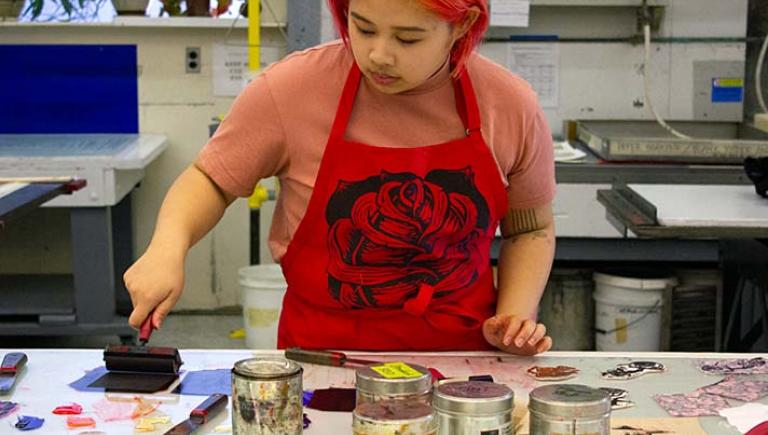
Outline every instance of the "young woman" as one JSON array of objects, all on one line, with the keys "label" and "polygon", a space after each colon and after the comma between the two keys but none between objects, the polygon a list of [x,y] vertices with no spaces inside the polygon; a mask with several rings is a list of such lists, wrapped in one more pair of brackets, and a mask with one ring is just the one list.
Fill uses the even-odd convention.
[{"label": "young woman", "polygon": [[[519,77],[473,52],[488,24],[487,0],[328,0],[342,40],[289,55],[254,79],[237,99],[223,123],[196,160],[174,183],[161,208],[155,233],[146,253],[124,274],[135,307],[129,322],[137,328],[154,309],[152,321],[158,327],[180,296],[183,286],[183,262],[189,248],[214,226],[233,199],[248,196],[259,179],[277,174],[282,185],[268,241],[273,255],[281,265],[288,284],[279,326],[278,347],[386,350],[476,350],[497,348],[514,354],[537,354],[552,347],[544,325],[536,323],[536,310],[551,267],[555,243],[551,204],[555,189],[552,138],[532,88]],[[496,290],[490,263],[490,246],[500,222],[503,237]]]}]

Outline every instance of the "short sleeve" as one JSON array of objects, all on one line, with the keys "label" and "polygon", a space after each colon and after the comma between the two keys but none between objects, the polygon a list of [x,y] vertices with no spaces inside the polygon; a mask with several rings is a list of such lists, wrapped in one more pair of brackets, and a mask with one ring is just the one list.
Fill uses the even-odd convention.
[{"label": "short sleeve", "polygon": [[541,109],[537,107],[535,114],[532,116],[523,138],[523,143],[516,163],[507,175],[508,181],[508,189],[509,207],[518,209],[539,207],[551,202],[554,198],[556,189],[554,155],[554,151],[551,134],[545,117]]},{"label": "short sleeve", "polygon": [[213,136],[199,153],[198,162],[209,177],[224,191],[242,197],[250,196],[255,186],[260,179],[276,175],[286,163],[287,159],[284,129],[265,74],[261,74],[251,82],[235,100],[229,112]]}]

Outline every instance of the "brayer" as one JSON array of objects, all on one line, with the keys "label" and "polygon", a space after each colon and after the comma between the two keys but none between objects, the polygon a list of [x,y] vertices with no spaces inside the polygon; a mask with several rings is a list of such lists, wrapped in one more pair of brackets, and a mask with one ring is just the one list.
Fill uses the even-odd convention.
[{"label": "brayer", "polygon": [[140,328],[139,339],[141,345],[107,345],[103,355],[107,373],[89,386],[94,387],[103,387],[109,391],[156,392],[166,388],[178,378],[180,366],[183,364],[178,349],[169,347],[145,346],[153,329],[150,314]]}]

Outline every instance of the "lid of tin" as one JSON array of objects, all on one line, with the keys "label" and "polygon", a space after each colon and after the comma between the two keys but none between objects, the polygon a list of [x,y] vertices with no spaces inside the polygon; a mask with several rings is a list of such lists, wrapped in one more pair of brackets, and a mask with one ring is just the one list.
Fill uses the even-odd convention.
[{"label": "lid of tin", "polygon": [[611,412],[610,396],[608,392],[583,385],[573,384],[544,385],[530,392],[529,408],[532,412],[536,411],[545,414],[571,419],[583,419],[599,418]]},{"label": "lid of tin", "polygon": [[437,423],[434,418],[434,412],[432,407],[416,399],[410,400],[382,400],[374,402],[367,402],[359,404],[353,412],[353,427],[359,429],[363,427],[376,427],[382,429],[381,433],[388,433],[386,429],[391,428],[394,434],[409,433],[420,434],[424,431],[434,427]]},{"label": "lid of tin", "polygon": [[510,412],[513,407],[514,392],[505,385],[490,382],[472,381],[462,381],[460,382],[450,382],[439,385],[433,393],[433,405],[439,411],[444,411],[473,414],[493,414],[501,412]]},{"label": "lid of tin", "polygon": [[278,379],[295,376],[303,371],[302,367],[294,361],[279,357],[258,357],[241,360],[236,362],[232,370],[234,374],[252,379],[265,380]]},{"label": "lid of tin", "polygon": [[422,366],[413,364],[408,364],[414,371],[420,373],[420,376],[408,377],[386,377],[371,368],[376,366],[361,368],[356,371],[356,388],[361,392],[378,395],[394,395],[423,394],[429,392],[432,386],[432,376],[428,369]]}]

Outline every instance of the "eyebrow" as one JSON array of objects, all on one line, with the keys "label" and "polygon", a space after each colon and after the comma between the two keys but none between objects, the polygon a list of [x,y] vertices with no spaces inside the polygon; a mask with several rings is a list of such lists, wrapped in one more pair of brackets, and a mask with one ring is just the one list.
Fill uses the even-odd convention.
[{"label": "eyebrow", "polygon": [[[422,32],[426,32],[426,29],[420,27],[414,26],[393,26],[392,28],[399,31]],[[375,25],[373,22],[358,14],[356,12],[350,11],[350,15],[354,18],[363,22],[371,25]]]}]

